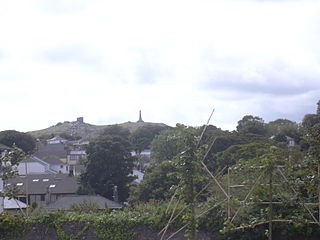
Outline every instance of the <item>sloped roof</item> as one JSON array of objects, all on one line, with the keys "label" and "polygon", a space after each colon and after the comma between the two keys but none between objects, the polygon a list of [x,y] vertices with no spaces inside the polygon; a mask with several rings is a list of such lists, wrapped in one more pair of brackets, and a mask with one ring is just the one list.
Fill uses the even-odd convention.
[{"label": "sloped roof", "polygon": [[57,194],[75,194],[77,191],[79,186],[78,179],[74,177],[70,176],[66,174],[32,174],[34,175],[21,176],[14,178],[8,179],[8,184],[15,185],[19,188],[21,192],[25,193],[28,189],[28,194],[46,194],[49,188],[50,193]]},{"label": "sloped roof", "polygon": [[0,143],[0,152],[6,150],[10,150],[10,147],[9,147],[5,145]]},{"label": "sloped roof", "polygon": [[[33,172],[28,169],[28,174],[57,174],[57,172],[52,170],[49,168],[50,164],[49,163],[44,161],[33,155],[30,156],[22,160],[19,164],[32,163],[37,163],[42,165],[46,168],[45,172]],[[23,166],[24,170],[23,171],[23,175],[25,172],[25,166]]]},{"label": "sloped roof", "polygon": [[116,202],[110,200],[101,196],[81,195],[76,195],[74,196],[67,196],[58,198],[58,200],[53,203],[50,204],[46,207],[49,209],[70,209],[73,203],[74,204],[78,204],[87,201],[98,204],[99,209],[103,209],[107,208],[112,209],[118,209],[122,208],[122,205]]},{"label": "sloped roof", "polygon": [[59,136],[56,136],[52,138],[47,140],[47,142],[56,141],[66,142],[67,140]]},{"label": "sloped roof", "polygon": [[13,209],[17,209],[21,208],[23,209],[27,208],[27,205],[24,203],[18,200],[13,198],[9,199],[8,197],[5,197],[4,202],[4,209],[8,209],[6,210]]},{"label": "sloped roof", "polygon": [[132,175],[137,177],[134,181],[135,183],[139,183],[143,180],[144,176],[144,173],[138,170],[133,170]]},{"label": "sloped roof", "polygon": [[58,143],[54,144],[39,144],[38,147],[37,151],[34,154],[34,155],[42,160],[51,164],[63,164],[63,162],[59,159],[66,159],[67,157],[67,151],[65,145],[61,143]]}]

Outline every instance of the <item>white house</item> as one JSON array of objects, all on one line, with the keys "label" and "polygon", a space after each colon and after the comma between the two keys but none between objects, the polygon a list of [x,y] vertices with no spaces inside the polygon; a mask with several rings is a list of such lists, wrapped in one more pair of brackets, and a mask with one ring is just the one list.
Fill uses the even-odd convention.
[{"label": "white house", "polygon": [[46,140],[47,144],[54,144],[63,143],[67,142],[67,140],[59,136],[56,136],[52,138],[47,140],[47,142]]},{"label": "white house", "polygon": [[34,174],[40,174],[57,173],[56,171],[52,170],[49,163],[46,162],[35,156],[30,156],[30,157],[25,159],[19,163],[17,170],[18,170],[19,175]]}]

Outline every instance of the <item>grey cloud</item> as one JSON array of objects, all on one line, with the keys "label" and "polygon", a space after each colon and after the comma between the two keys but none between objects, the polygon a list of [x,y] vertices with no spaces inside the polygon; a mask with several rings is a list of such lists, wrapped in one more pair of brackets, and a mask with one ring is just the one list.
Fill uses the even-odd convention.
[{"label": "grey cloud", "polygon": [[282,97],[272,99],[264,100],[260,100],[260,114],[267,122],[272,121],[279,118],[286,118],[297,122],[301,122],[304,116],[307,114],[316,112],[316,104],[320,99],[320,90],[310,92],[307,96],[300,97],[302,96],[296,96],[288,98],[280,98]]},{"label": "grey cloud", "polygon": [[234,91],[255,94],[267,94],[275,96],[286,95],[297,95],[309,92],[320,87],[319,76],[302,71],[300,72],[294,69],[279,67],[275,66],[271,69],[258,69],[252,72],[255,74],[251,77],[245,76],[244,72],[229,72],[217,71],[209,75],[202,87],[213,91],[216,90]]}]

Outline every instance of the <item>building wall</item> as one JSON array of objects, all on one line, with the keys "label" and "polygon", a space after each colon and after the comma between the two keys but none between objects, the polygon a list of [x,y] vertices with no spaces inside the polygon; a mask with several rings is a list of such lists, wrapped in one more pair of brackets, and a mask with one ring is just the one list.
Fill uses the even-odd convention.
[{"label": "building wall", "polygon": [[[0,196],[0,213],[3,212],[4,208],[4,198]],[[0,177],[0,192],[3,192],[3,181]]]},{"label": "building wall", "polygon": [[69,172],[68,166],[65,164],[61,164],[57,165],[52,165],[51,164],[50,169],[58,173],[61,173],[68,174]]},{"label": "building wall", "polygon": [[43,165],[37,162],[30,162],[26,163],[22,162],[24,163],[19,163],[18,168],[19,175],[25,175],[26,173],[26,168],[28,174],[37,174],[46,173],[47,169],[46,166]]}]

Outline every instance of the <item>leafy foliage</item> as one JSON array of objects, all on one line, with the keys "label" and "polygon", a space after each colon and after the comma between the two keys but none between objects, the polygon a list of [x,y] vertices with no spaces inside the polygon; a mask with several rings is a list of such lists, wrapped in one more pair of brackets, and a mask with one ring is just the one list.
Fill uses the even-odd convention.
[{"label": "leafy foliage", "polygon": [[26,153],[30,153],[35,149],[36,145],[36,140],[30,135],[26,133],[19,132],[14,130],[6,130],[1,132],[0,133],[0,143],[1,143],[10,147],[16,146],[17,147],[21,149]]},{"label": "leafy foliage", "polygon": [[86,200],[81,201],[83,202],[78,203],[74,203],[70,206],[70,210],[75,212],[82,213],[94,213],[98,211],[99,209],[98,203]]},{"label": "leafy foliage", "polygon": [[6,237],[20,236],[29,230],[30,226],[24,217],[19,214],[12,214],[4,212],[0,214],[0,239],[4,239]]},{"label": "leafy foliage", "polygon": [[142,151],[146,149],[150,149],[150,146],[153,139],[162,131],[166,129],[167,129],[167,127],[158,125],[146,125],[140,127],[136,130],[130,135],[130,141],[132,145],[132,147],[138,154],[142,152]]},{"label": "leafy foliage", "polygon": [[[131,155],[130,150],[130,145],[127,138],[117,135],[108,135],[102,135],[91,142],[87,148],[87,154],[86,171],[81,176],[81,181],[83,186],[90,186],[96,193],[106,197],[112,199],[114,191],[116,185],[118,189],[119,199],[123,201],[128,197],[128,185],[134,178],[128,175],[132,173],[134,159]],[[107,133],[112,133],[113,130]]]},{"label": "leafy foliage", "polygon": [[176,175],[176,168],[173,163],[174,162],[168,161],[164,161],[160,164],[155,166],[147,171],[143,180],[139,185],[131,187],[130,198],[130,202],[142,201],[146,202],[150,200],[165,200],[169,198],[173,194],[173,190],[175,186],[179,183],[179,181]]},{"label": "leafy foliage", "polygon": [[246,115],[239,121],[238,122],[237,131],[240,133],[250,133],[255,134],[264,135],[266,134],[266,130],[265,125],[263,119],[257,116],[247,115]]}]

